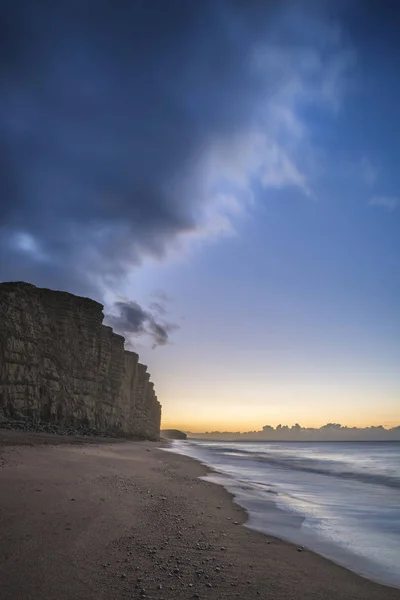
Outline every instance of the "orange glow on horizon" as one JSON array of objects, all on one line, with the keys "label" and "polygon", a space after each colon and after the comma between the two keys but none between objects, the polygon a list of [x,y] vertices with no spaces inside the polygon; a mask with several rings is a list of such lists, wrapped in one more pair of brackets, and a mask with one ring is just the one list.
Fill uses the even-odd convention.
[{"label": "orange glow on horizon", "polygon": [[287,422],[283,420],[272,422],[255,423],[253,420],[246,423],[220,422],[211,420],[198,422],[189,421],[187,422],[167,417],[162,419],[161,429],[176,429],[193,433],[200,433],[216,431],[225,432],[238,432],[242,433],[252,431],[260,431],[264,425],[270,425],[275,428],[278,424],[292,426],[298,423],[305,428],[319,428],[329,422],[341,423],[342,426],[363,428],[381,425],[387,429],[389,429],[400,426],[400,419],[386,420],[366,421],[344,422],[339,419],[333,420],[325,420],[309,423],[301,422],[301,420],[294,420]]},{"label": "orange glow on horizon", "polygon": [[199,380],[197,386],[178,378],[165,389],[160,388],[159,397],[162,407],[162,427],[179,429],[196,433],[211,431],[241,432],[260,431],[265,424],[275,427],[280,424],[291,426],[297,423],[304,427],[318,428],[329,423],[339,423],[343,426],[362,428],[381,425],[388,429],[398,426],[400,422],[400,389],[397,381],[388,381],[385,386],[381,382],[357,381],[347,381],[343,378],[334,381],[302,380],[274,380],[263,377],[259,381],[253,378],[250,382],[239,376],[237,380],[232,382],[221,374],[221,379]]}]

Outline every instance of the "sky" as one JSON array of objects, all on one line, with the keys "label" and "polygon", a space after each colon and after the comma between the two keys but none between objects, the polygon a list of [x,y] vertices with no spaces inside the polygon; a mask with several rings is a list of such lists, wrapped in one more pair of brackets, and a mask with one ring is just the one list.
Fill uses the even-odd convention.
[{"label": "sky", "polygon": [[105,305],[106,321],[126,337],[127,347],[135,349],[148,366],[163,408],[163,426],[195,431],[216,430],[250,431],[268,425],[299,423],[312,428],[332,421],[351,426],[400,425],[400,177],[398,166],[400,151],[399,9],[397,2],[347,1],[178,0],[92,1],[9,0],[1,3],[0,36],[0,281],[24,281],[95,298]]}]

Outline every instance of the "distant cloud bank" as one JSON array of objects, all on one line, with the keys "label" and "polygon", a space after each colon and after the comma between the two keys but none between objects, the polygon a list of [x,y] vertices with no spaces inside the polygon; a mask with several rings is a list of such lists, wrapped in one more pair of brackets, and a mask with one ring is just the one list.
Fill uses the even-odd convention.
[{"label": "distant cloud bank", "polygon": [[266,424],[260,431],[238,432],[224,432],[216,431],[201,433],[195,433],[187,432],[189,438],[221,440],[288,441],[400,441],[400,426],[388,429],[385,428],[381,425],[362,428],[342,426],[341,424],[333,423],[329,423],[319,428],[305,428],[297,424],[290,427],[286,425],[279,425],[275,428]]},{"label": "distant cloud bank", "polygon": [[400,204],[400,199],[394,196],[374,196],[369,200],[369,205],[373,206],[380,207],[389,211],[395,210]]}]

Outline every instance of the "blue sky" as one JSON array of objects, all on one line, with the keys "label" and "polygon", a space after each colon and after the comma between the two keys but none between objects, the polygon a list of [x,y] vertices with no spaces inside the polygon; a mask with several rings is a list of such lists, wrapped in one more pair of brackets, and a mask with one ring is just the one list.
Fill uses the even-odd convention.
[{"label": "blue sky", "polygon": [[45,1],[38,15],[22,0],[11,8],[1,74],[5,92],[0,108],[0,140],[8,161],[3,172],[3,199],[0,204],[0,279],[24,280],[98,298],[150,368],[162,403],[165,424],[190,429],[252,429],[281,422],[320,425],[329,420],[350,424],[397,425],[400,421],[400,258],[399,125],[399,46],[397,38],[398,7],[393,2],[256,2],[217,1],[198,4],[149,2],[146,7],[123,2],[119,10],[98,2],[96,15],[73,2],[55,7]]}]

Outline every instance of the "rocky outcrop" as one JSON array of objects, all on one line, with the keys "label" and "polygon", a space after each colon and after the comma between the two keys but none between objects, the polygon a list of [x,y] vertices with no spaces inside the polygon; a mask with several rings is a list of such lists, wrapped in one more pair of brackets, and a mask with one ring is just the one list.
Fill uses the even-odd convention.
[{"label": "rocky outcrop", "polygon": [[85,427],[99,431],[149,439],[159,439],[161,408],[154,391],[146,366],[139,364],[137,353],[125,351],[123,337],[114,333],[112,328],[103,325],[103,306],[95,301],[68,293],[39,288],[28,283],[0,283],[0,418],[27,419],[55,423],[59,425]]},{"label": "rocky outcrop", "polygon": [[169,439],[186,440],[188,435],[180,430],[172,429],[161,430],[161,436],[164,438]]}]

